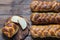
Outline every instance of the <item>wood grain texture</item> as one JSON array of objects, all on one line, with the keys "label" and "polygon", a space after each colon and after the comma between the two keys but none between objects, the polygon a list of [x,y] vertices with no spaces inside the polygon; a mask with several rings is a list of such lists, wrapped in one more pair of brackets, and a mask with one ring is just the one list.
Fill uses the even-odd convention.
[{"label": "wood grain texture", "polygon": [[[31,12],[29,4],[30,4],[32,0],[0,0],[0,28],[2,28],[3,27],[6,20],[8,18],[14,15],[22,16],[28,19],[30,24],[31,24],[30,20],[30,16]],[[28,36],[23,40],[60,40],[56,38],[43,38],[45,39],[38,38],[36,39],[32,38],[30,35]],[[14,38],[9,39],[4,37],[1,32],[1,29],[0,32],[0,40],[18,40]],[[59,0],[59,1],[60,1],[60,0]]]},{"label": "wood grain texture", "polygon": [[12,14],[11,12],[12,8],[9,4],[9,6],[7,5],[0,5],[0,15],[3,14],[4,15],[5,14],[9,14],[7,15]]},{"label": "wood grain texture", "polygon": [[17,14],[21,14],[19,15],[24,14],[22,15],[26,14],[29,15],[27,14],[31,14],[30,6],[28,5],[15,5],[12,11],[14,11],[15,16]]},{"label": "wood grain texture", "polygon": [[0,4],[11,4],[13,1],[14,0],[0,0]]}]

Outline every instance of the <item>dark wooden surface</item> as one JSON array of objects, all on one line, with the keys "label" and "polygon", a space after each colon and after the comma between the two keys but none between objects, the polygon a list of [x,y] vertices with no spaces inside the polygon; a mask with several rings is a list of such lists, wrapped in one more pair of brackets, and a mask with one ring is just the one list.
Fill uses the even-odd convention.
[{"label": "dark wooden surface", "polygon": [[[30,17],[31,12],[29,4],[30,4],[32,0],[0,0],[0,29],[3,27],[4,22],[5,24],[6,19],[14,15],[17,15],[22,16],[26,18],[30,21],[29,17]],[[49,38],[45,39],[47,38],[42,39],[38,38],[40,39],[34,39],[30,36],[28,36],[23,40],[58,40],[60,39],[53,38]],[[0,40],[5,40],[5,39],[2,35],[2,34],[1,30],[0,31]],[[15,38],[10,39],[13,40],[15,40]],[[8,40],[9,40],[9,39],[8,38]]]},{"label": "dark wooden surface", "polygon": [[[30,5],[31,0],[0,0],[0,40],[18,40],[15,38],[9,39],[4,37],[2,34],[1,29],[3,26],[7,18],[8,18],[14,15],[17,15],[25,17],[29,20],[30,10],[29,3]],[[27,36],[29,37],[27,37],[23,40],[29,40],[30,39],[31,40],[31,37]]]}]

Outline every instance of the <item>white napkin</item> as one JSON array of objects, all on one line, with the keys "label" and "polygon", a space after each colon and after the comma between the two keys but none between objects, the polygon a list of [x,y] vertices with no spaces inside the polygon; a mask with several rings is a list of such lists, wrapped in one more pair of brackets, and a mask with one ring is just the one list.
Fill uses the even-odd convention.
[{"label": "white napkin", "polygon": [[12,22],[15,22],[20,24],[22,29],[24,30],[27,26],[27,23],[25,19],[18,16],[13,16],[11,19]]}]

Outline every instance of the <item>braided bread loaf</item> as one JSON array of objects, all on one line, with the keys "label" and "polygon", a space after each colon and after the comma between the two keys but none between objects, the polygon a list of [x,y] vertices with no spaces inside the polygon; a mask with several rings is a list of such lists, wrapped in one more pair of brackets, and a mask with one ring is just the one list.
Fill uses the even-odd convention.
[{"label": "braided bread loaf", "polygon": [[55,1],[51,2],[41,1],[32,1],[31,5],[30,6],[32,11],[46,11],[44,12],[49,11],[60,12],[60,3]]},{"label": "braided bread loaf", "polygon": [[[24,18],[19,16],[13,16],[8,18],[3,28],[2,28],[2,33],[8,37],[11,38],[16,34],[15,38],[16,40],[21,40],[24,39],[28,35],[28,26],[29,26],[29,24],[28,21]],[[26,28],[25,28],[25,25],[26,25]],[[25,21],[27,22],[25,23]],[[23,24],[24,22],[25,24]],[[24,25],[23,27],[22,25]],[[19,18],[21,18],[19,19]],[[20,23],[22,23],[20,24]],[[23,18],[23,19],[22,18]],[[23,20],[24,19],[24,20]],[[22,20],[22,21],[21,21]],[[24,20],[25,20],[25,21]],[[20,21],[20,22],[19,21]],[[19,23],[18,23],[19,22]],[[22,24],[22,25],[21,25]],[[27,24],[27,25],[26,25]],[[18,38],[17,38],[18,37]]]},{"label": "braided bread loaf", "polygon": [[60,13],[56,14],[58,13],[32,13],[32,15],[30,17],[31,22],[32,20],[32,24],[60,24]]},{"label": "braided bread loaf", "polygon": [[56,24],[58,25],[42,25],[36,26],[38,25],[34,25],[30,28],[30,32],[32,36],[32,37],[37,38],[38,37],[42,38],[47,37],[55,37],[60,38],[60,25]]},{"label": "braided bread loaf", "polygon": [[9,19],[5,24],[5,25],[2,29],[2,31],[6,36],[10,38],[16,34],[19,28],[19,26],[18,25],[14,23]]}]

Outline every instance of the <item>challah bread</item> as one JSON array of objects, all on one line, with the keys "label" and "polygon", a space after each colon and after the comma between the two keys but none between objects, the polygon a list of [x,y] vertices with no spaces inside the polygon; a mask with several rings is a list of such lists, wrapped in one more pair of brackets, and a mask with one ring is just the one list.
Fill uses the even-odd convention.
[{"label": "challah bread", "polygon": [[41,11],[41,12],[44,11],[46,12],[51,11],[56,12],[60,12],[60,3],[55,1],[50,2],[49,0],[49,2],[45,1],[32,1],[31,6],[30,4],[31,11],[38,11],[36,12]]},{"label": "challah bread", "polygon": [[60,25],[58,24],[54,25],[54,24],[50,25],[32,25],[30,29],[30,33],[32,36],[32,37],[36,38],[41,37],[39,38],[50,37],[55,37],[60,38]]},{"label": "challah bread", "polygon": [[30,19],[33,25],[34,24],[60,24],[60,13],[56,14],[58,13],[32,13],[30,17]]}]

